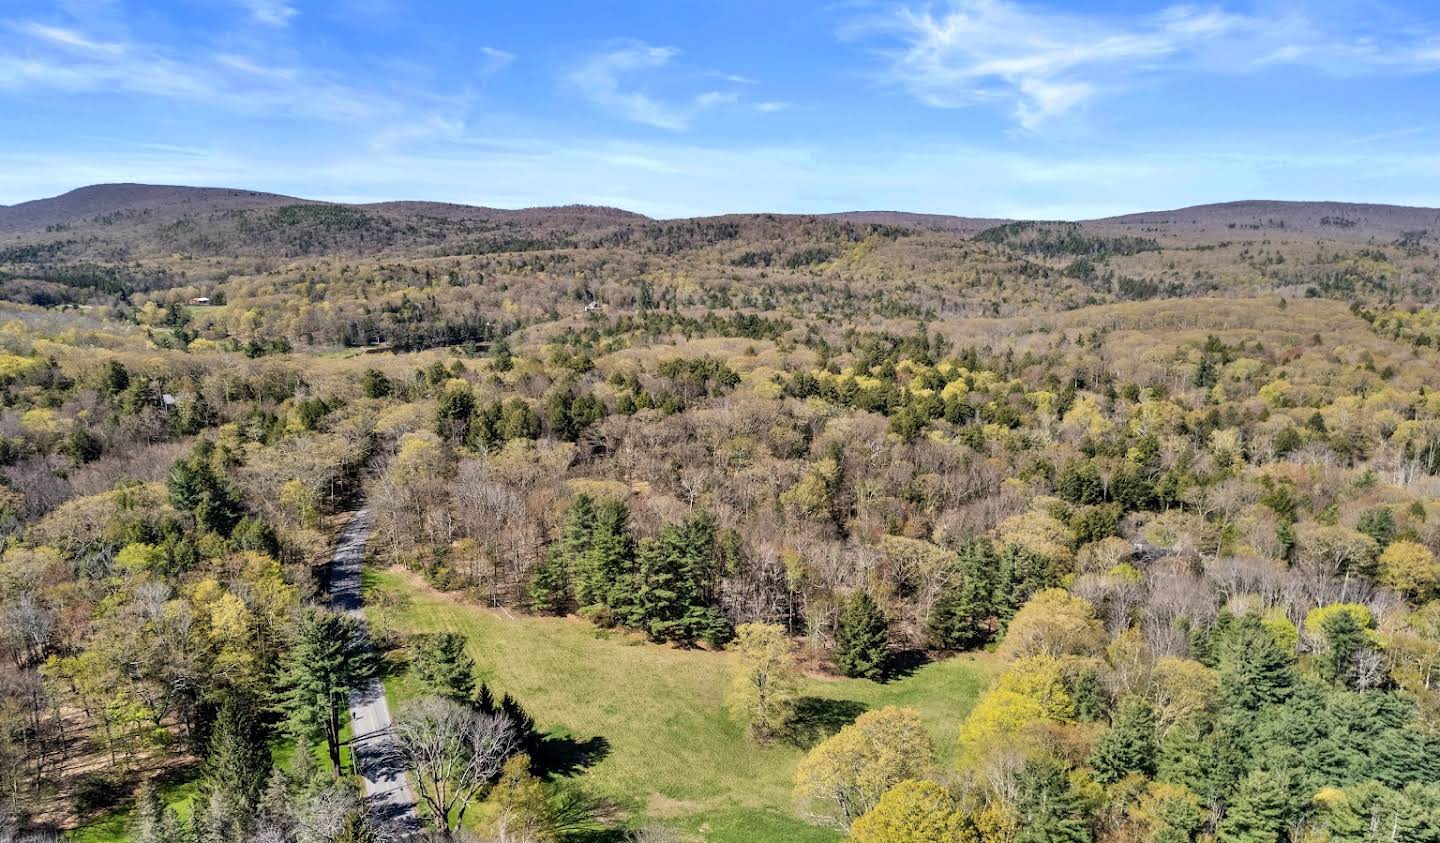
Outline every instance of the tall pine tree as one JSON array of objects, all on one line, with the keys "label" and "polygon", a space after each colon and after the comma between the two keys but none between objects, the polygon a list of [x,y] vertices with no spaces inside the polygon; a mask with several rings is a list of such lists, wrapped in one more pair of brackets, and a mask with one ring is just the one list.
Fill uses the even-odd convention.
[{"label": "tall pine tree", "polygon": [[1217,839],[1223,843],[1275,843],[1280,840],[1291,818],[1291,799],[1285,777],[1265,770],[1256,770],[1245,777],[1217,830]]},{"label": "tall pine tree", "polygon": [[334,775],[340,774],[340,712],[348,703],[348,694],[372,675],[375,667],[372,653],[359,632],[358,622],[352,617],[312,607],[302,615],[293,634],[293,639],[282,663],[275,709],[284,718],[288,730],[295,736],[324,734]]},{"label": "tall pine tree", "polygon": [[1321,624],[1326,646],[1320,660],[1321,673],[1324,678],[1343,686],[1349,686],[1355,678],[1357,657],[1369,647],[1370,641],[1366,629],[1355,612],[1347,611],[1337,611],[1326,614]]},{"label": "tall pine tree", "polygon": [[475,692],[474,676],[475,662],[465,651],[465,638],[457,633],[436,633],[418,636],[413,644],[414,654],[411,667],[413,673],[425,689],[433,694],[451,699],[457,702],[467,702]]},{"label": "tall pine tree", "polygon": [[1131,695],[1122,700],[1117,707],[1110,729],[1103,735],[1090,759],[1090,764],[1095,771],[1097,780],[1108,785],[1131,773],[1154,774],[1156,759],[1156,723],[1154,711],[1149,703],[1137,695]]},{"label": "tall pine tree", "polygon": [[1295,680],[1293,658],[1264,626],[1259,615],[1251,613],[1234,619],[1224,629],[1218,649],[1218,659],[1222,692],[1228,704],[1244,710],[1257,710],[1263,706],[1284,701],[1293,691]]},{"label": "tall pine tree", "polygon": [[1014,806],[1019,818],[1019,828],[1015,838],[1016,843],[1090,843],[1092,836],[1085,819],[1082,801],[1070,784],[1064,767],[1057,761],[1043,757],[1026,761],[1017,780],[1017,793]]},{"label": "tall pine tree", "polygon": [[883,612],[866,590],[858,590],[848,598],[840,614],[836,625],[834,658],[837,665],[847,676],[873,678],[882,675],[888,658],[889,623]]},{"label": "tall pine tree", "polygon": [[958,552],[955,579],[944,591],[935,606],[929,621],[929,633],[935,643],[944,649],[967,650],[983,646],[993,634],[993,619],[995,615],[995,577],[997,562],[993,544],[984,537],[974,537],[962,544]]},{"label": "tall pine tree", "polygon": [[595,528],[596,511],[594,498],[582,493],[574,498],[566,511],[560,537],[550,546],[546,558],[537,568],[532,578],[530,593],[532,604],[537,611],[555,613],[563,611],[569,604],[572,598],[571,578],[578,570],[582,556],[586,552]]},{"label": "tall pine tree", "polygon": [[637,557],[636,589],[624,615],[627,624],[647,631],[654,640],[689,643],[702,638],[718,644],[728,640],[729,626],[719,612],[709,605],[711,585],[715,579],[716,533],[713,518],[702,512],[678,524],[665,525],[656,538],[642,542]]},{"label": "tall pine tree", "polygon": [[213,725],[204,766],[202,789],[226,794],[247,811],[254,808],[269,776],[272,764],[268,741],[258,707],[247,700],[233,694],[223,702]]},{"label": "tall pine tree", "polygon": [[612,500],[604,500],[595,507],[593,523],[585,547],[574,561],[571,582],[576,602],[583,608],[596,606],[612,608],[619,602],[624,602],[632,592],[627,576],[633,564],[633,546],[628,524],[629,512],[624,503]]}]

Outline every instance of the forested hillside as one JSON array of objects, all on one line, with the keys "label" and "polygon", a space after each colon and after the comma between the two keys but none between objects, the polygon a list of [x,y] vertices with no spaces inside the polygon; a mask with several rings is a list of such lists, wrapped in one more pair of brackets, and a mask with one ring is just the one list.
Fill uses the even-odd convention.
[{"label": "forested hillside", "polygon": [[[408,740],[458,729],[467,763],[439,769],[405,758],[430,823],[484,840],[1160,841],[1440,841],[1440,221],[1430,209],[1251,202],[1087,222],[976,220],[890,213],[657,220],[590,206],[512,211],[421,203],[344,206],[239,190],[102,186],[0,211],[0,840],[346,841],[388,839],[364,806],[348,765],[345,695],[371,675],[385,676]],[[355,643],[351,621],[320,609],[335,529],[362,504],[371,509],[369,621],[381,658]]]}]

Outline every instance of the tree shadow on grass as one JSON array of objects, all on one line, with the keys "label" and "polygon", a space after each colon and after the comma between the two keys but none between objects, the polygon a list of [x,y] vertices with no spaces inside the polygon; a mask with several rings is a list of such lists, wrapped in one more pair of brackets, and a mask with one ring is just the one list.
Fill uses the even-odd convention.
[{"label": "tree shadow on grass", "polygon": [[868,708],[862,702],[807,696],[796,700],[793,716],[784,734],[785,741],[801,748],[808,748],[818,743],[852,722]]},{"label": "tree shadow on grass", "polygon": [[409,657],[397,643],[387,650],[377,648],[377,657],[375,661],[375,676],[383,681],[403,676],[409,672],[410,666]]},{"label": "tree shadow on grass", "polygon": [[566,843],[625,843],[634,839],[631,832],[624,828],[605,828],[601,829],[588,829],[568,832],[560,834],[560,839]]},{"label": "tree shadow on grass", "polygon": [[909,649],[891,653],[885,662],[883,670],[877,681],[886,683],[911,676],[919,669],[931,661],[930,655],[926,651],[918,649]]},{"label": "tree shadow on grass", "polygon": [[563,733],[557,734],[552,733],[541,736],[535,752],[535,768],[545,778],[569,777],[592,766],[607,757],[610,751],[609,741],[604,736],[594,736],[580,740]]}]

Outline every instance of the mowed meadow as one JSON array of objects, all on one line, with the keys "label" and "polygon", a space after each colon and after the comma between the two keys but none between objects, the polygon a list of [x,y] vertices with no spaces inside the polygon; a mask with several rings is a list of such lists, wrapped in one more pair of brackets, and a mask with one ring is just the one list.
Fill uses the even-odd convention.
[{"label": "mowed meadow", "polygon": [[[372,617],[402,638],[419,633],[453,632],[464,635],[479,678],[497,695],[509,693],[520,699],[554,749],[555,759],[595,793],[612,798],[630,815],[629,826],[665,825],[717,843],[763,843],[767,841],[837,841],[842,835],[799,817],[791,801],[792,775],[806,748],[866,710],[892,705],[915,709],[928,729],[942,764],[955,754],[959,727],[991,675],[989,656],[975,653],[926,664],[885,683],[807,674],[801,688],[804,721],[794,739],[758,747],[727,713],[724,700],[729,655],[653,644],[622,631],[598,629],[582,619],[524,615],[470,604],[453,594],[438,592],[399,568],[366,572],[367,594],[380,589],[400,597],[399,608]],[[386,683],[397,712],[420,690],[403,673],[403,647],[391,652],[395,667]]]}]

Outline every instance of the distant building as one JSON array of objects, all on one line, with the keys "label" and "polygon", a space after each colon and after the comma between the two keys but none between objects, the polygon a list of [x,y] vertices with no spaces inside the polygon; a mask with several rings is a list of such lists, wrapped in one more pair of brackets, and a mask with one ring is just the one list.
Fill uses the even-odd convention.
[{"label": "distant building", "polygon": [[191,299],[191,305],[206,305],[210,304],[211,298],[202,296],[200,297],[195,297]]}]

